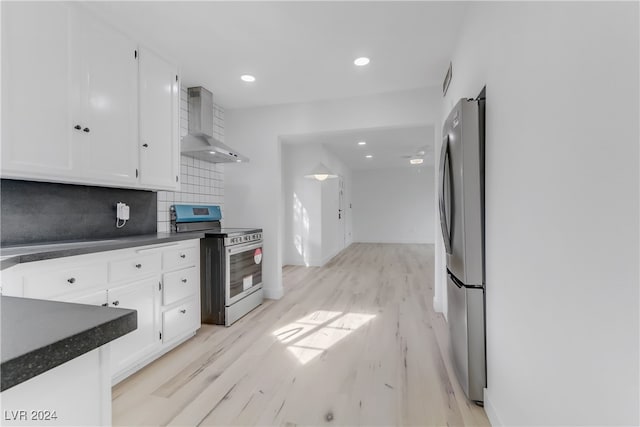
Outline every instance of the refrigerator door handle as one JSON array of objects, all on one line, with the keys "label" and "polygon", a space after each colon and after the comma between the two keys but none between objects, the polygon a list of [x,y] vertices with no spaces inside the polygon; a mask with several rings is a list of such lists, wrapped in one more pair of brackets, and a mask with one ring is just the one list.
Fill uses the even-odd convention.
[{"label": "refrigerator door handle", "polygon": [[451,272],[447,271],[447,274],[450,278],[453,284],[460,289],[461,289],[464,287],[455,277]]},{"label": "refrigerator door handle", "polygon": [[448,165],[450,169],[449,148],[449,136],[447,135],[443,140],[441,152],[439,169],[441,185],[439,189],[439,203],[440,221],[446,254],[452,254],[451,245],[451,240],[450,231],[448,225],[445,201],[445,189],[446,181],[445,183],[446,175],[445,170]]}]

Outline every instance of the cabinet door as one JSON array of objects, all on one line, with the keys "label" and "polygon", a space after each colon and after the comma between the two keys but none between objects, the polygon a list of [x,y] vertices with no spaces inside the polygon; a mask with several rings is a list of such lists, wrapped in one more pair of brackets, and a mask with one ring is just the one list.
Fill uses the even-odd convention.
[{"label": "cabinet door", "polygon": [[139,108],[140,182],[145,188],[174,190],[179,188],[178,178],[179,157],[179,87],[177,67],[165,61],[149,50],[141,48],[139,60]]},{"label": "cabinet door", "polygon": [[82,175],[89,182],[135,184],[137,180],[136,172],[138,163],[137,136],[137,74],[138,68],[136,43],[84,10],[76,22],[77,30],[74,35],[73,51],[79,56],[80,97],[76,114],[80,120],[82,131],[74,134],[77,144]]},{"label": "cabinet door", "polygon": [[108,301],[110,307],[133,309],[137,310],[137,329],[130,333],[119,338],[112,342],[111,353],[112,374],[120,373],[142,359],[148,354],[154,351],[161,343],[159,320],[160,296],[160,276],[150,278],[135,282],[121,287],[108,290]]},{"label": "cabinet door", "polygon": [[3,2],[2,7],[2,177],[47,178],[72,175],[72,133],[76,132],[71,115],[70,49],[69,40],[74,11],[68,4],[60,2]]}]

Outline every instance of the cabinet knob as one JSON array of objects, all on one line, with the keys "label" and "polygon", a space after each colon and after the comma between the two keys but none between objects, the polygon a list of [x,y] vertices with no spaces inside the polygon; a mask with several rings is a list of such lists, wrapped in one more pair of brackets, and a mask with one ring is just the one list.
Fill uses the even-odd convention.
[{"label": "cabinet knob", "polygon": [[182,253],[184,254],[180,254],[180,258],[184,259],[185,257],[186,259],[186,254]]},{"label": "cabinet knob", "polygon": [[186,314],[186,309],[184,309],[182,310],[179,311],[183,314]]},{"label": "cabinet knob", "polygon": [[145,143],[141,145],[143,146],[141,147],[147,148],[150,146],[146,143]]},{"label": "cabinet knob", "polygon": [[107,307],[108,305],[108,303],[105,303],[101,304],[101,306]]},{"label": "cabinet knob", "polygon": [[186,278],[182,278],[184,279],[181,279],[182,284],[183,283],[187,283],[187,279]]},{"label": "cabinet knob", "polygon": [[83,130],[84,132],[89,133],[90,131],[91,130],[87,127],[86,126]]},{"label": "cabinet knob", "polygon": [[67,282],[71,284],[73,284],[77,281],[76,280],[74,277],[70,277],[72,278],[67,279]]},{"label": "cabinet knob", "polygon": [[74,125],[74,129],[79,130],[83,129],[82,128],[80,125],[76,125],[75,127]]},{"label": "cabinet knob", "polygon": [[142,268],[142,264],[139,263],[134,266],[138,269],[141,269]]},{"label": "cabinet knob", "polygon": [[114,302],[113,300],[112,305],[117,306],[119,305],[119,301],[117,300],[115,301]]}]

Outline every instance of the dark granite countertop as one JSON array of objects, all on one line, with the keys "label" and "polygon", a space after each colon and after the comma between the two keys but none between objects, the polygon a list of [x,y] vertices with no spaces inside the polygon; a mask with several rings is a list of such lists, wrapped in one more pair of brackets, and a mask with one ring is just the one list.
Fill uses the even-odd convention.
[{"label": "dark granite countertop", "polygon": [[205,232],[189,232],[187,233],[156,233],[102,240],[85,240],[65,241],[19,246],[8,246],[0,248],[0,270],[8,268],[17,264],[50,259],[108,251],[140,246],[159,244],[191,239],[199,239],[205,236]]},{"label": "dark granite countertop", "polygon": [[1,392],[99,347],[136,329],[137,325],[137,314],[135,310],[12,297],[1,296],[0,303],[1,340],[0,345],[0,372]]}]

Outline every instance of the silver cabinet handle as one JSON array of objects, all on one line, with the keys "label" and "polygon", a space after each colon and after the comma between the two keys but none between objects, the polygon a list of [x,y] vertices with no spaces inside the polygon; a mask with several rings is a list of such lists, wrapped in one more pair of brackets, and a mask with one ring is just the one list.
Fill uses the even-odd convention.
[{"label": "silver cabinet handle", "polygon": [[180,258],[184,259],[185,257],[186,259],[186,254],[182,253],[181,255],[180,253]]},{"label": "silver cabinet handle", "polygon": [[183,314],[186,314],[186,309],[184,309],[182,310],[179,311]]},{"label": "silver cabinet handle", "polygon": [[72,277],[68,279],[67,278],[67,282],[70,284],[74,284],[76,281],[77,280],[73,277]]},{"label": "silver cabinet handle", "polygon": [[182,284],[183,283],[187,283],[187,279],[186,278],[182,278],[184,279],[181,279]]},{"label": "silver cabinet handle", "polygon": [[139,263],[134,266],[138,269],[141,269],[142,268],[142,264]]},{"label": "silver cabinet handle", "polygon": [[113,300],[112,305],[117,306],[119,305],[119,301],[117,300],[115,301],[114,302]]}]

